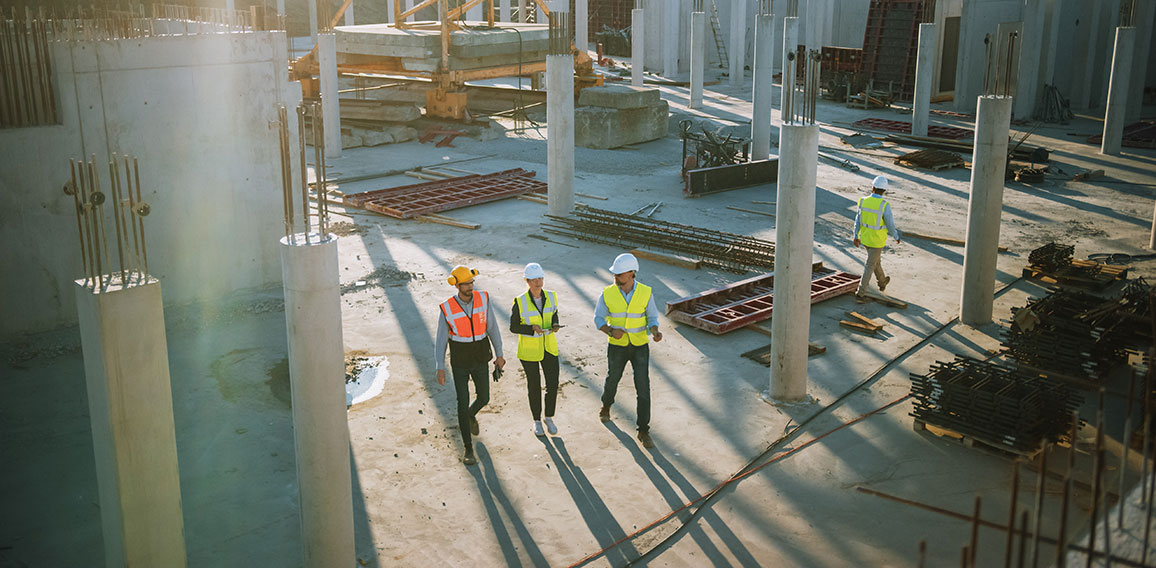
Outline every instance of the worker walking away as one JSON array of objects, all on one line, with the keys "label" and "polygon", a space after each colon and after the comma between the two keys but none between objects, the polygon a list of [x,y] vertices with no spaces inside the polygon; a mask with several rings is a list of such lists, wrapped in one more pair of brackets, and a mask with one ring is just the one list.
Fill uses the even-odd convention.
[{"label": "worker walking away", "polygon": [[[505,364],[499,327],[487,324],[495,318],[488,293],[474,289],[474,278],[479,271],[459,265],[453,269],[448,279],[449,284],[457,288],[458,293],[440,304],[435,349],[436,379],[439,385],[445,385],[445,355],[448,343],[450,354],[450,363],[456,395],[458,422],[465,448],[464,462],[467,466],[476,464],[471,438],[481,432],[475,415],[489,402],[488,363],[496,353],[495,367],[500,370]],[[469,384],[472,379],[477,397],[469,404]]]},{"label": "worker walking away", "polygon": [[624,253],[616,258],[609,270],[614,276],[614,283],[604,289],[597,302],[593,319],[597,328],[608,335],[608,347],[607,351],[608,369],[599,417],[602,422],[610,422],[610,409],[614,402],[618,386],[627,362],[631,364],[637,398],[637,416],[638,438],[645,448],[652,448],[654,444],[649,434],[649,427],[651,408],[650,393],[648,332],[658,343],[663,337],[658,328],[658,313],[654,303],[651,288],[634,280],[640,264],[632,254]]},{"label": "worker walking away", "polygon": [[873,194],[859,199],[855,222],[854,246],[858,247],[862,244],[868,252],[865,268],[856,294],[857,302],[864,303],[868,301],[867,295],[872,274],[876,279],[880,293],[884,292],[891,279],[884,271],[881,264],[881,254],[889,233],[893,233],[897,244],[901,242],[901,234],[894,222],[890,205],[884,196],[889,184],[888,179],[883,176],[876,176],[873,181]]},{"label": "worker walking away", "polygon": [[[545,273],[539,263],[528,263],[524,269],[524,277],[528,286],[528,291],[514,299],[510,321],[510,331],[518,336],[517,356],[525,373],[530,410],[533,417],[533,431],[536,436],[556,435],[558,430],[553,418],[555,414],[559,380],[559,354],[556,333],[561,327],[558,317],[557,300],[555,292],[543,289]],[[545,379],[545,427],[543,426],[541,385],[543,374]]]}]

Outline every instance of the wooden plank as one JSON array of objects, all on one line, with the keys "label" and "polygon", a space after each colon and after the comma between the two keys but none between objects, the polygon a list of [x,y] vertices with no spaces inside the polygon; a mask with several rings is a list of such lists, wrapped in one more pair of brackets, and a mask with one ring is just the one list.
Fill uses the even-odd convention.
[{"label": "wooden plank", "polygon": [[701,261],[679,256],[639,249],[634,249],[629,252],[637,257],[695,270],[700,269]]},{"label": "wooden plank", "polygon": [[906,309],[908,305],[906,303],[891,297],[884,295],[878,295],[872,292],[866,292],[862,297],[888,306],[900,309]]},{"label": "wooden plank", "polygon": [[428,215],[420,215],[414,218],[420,221],[440,224],[474,230],[479,228],[480,224],[467,223],[451,219],[446,217],[427,214]]},{"label": "wooden plank", "polygon": [[855,311],[850,311],[845,313],[846,316],[852,318],[863,324],[871,327],[877,330],[882,329],[884,325]]},{"label": "wooden plank", "polygon": [[763,215],[773,217],[775,217],[775,214],[767,212],[760,211],[742,208],[731,206],[726,206],[727,209],[743,212]]},{"label": "wooden plank", "polygon": [[871,335],[874,335],[879,329],[879,328],[867,325],[856,321],[856,322],[845,320],[840,320],[840,325],[845,328],[857,331]]},{"label": "wooden plank", "polygon": [[[965,246],[965,241],[947,237],[928,235],[905,230],[901,233],[904,238],[909,237],[936,242],[961,246]],[[1008,247],[1004,246],[998,246],[998,252],[1008,252]]]},{"label": "wooden plank", "polygon": [[544,198],[540,198],[536,196],[526,195],[521,195],[517,198],[545,205],[548,204],[548,200]]}]

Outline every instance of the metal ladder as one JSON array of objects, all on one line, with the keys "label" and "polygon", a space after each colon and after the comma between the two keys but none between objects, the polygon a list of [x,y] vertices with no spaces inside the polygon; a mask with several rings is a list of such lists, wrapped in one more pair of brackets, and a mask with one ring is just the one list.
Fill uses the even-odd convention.
[{"label": "metal ladder", "polygon": [[710,20],[712,32],[719,58],[719,67],[726,68],[728,64],[729,59],[727,55],[726,47],[720,36],[720,27],[716,2],[711,0],[711,11]]}]

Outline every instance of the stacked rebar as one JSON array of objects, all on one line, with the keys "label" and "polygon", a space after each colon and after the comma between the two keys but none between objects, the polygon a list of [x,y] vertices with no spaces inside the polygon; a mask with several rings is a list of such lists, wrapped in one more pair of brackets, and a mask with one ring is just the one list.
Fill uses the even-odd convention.
[{"label": "stacked rebar", "polygon": [[1041,378],[970,358],[957,356],[953,362],[936,362],[925,375],[911,373],[911,395],[915,402],[911,416],[928,424],[945,428],[997,447],[1003,447],[1019,453],[1031,453],[1041,448],[1045,442],[1057,440],[1070,427],[1070,416],[1083,402],[1074,389],[1063,382]]},{"label": "stacked rebar", "polygon": [[1067,268],[1072,265],[1072,257],[1074,250],[1074,246],[1070,245],[1064,245],[1053,242],[1050,242],[1032,251],[1029,255],[1029,263],[1031,267],[1050,273],[1054,273],[1062,269]]},{"label": "stacked rebar", "polygon": [[656,220],[641,216],[579,206],[571,217],[547,216],[555,223],[542,223],[544,232],[618,247],[633,248],[637,247],[669,251],[699,259],[703,264],[728,271],[741,272],[774,268],[775,243],[746,236]]},{"label": "stacked rebar", "polygon": [[1143,350],[1152,343],[1149,294],[1151,287],[1141,279],[1130,281],[1119,296],[1105,298],[1082,292],[1062,289],[1053,291],[1041,298],[1030,300],[1027,306],[1013,310],[1013,324],[1003,332],[1003,343],[1006,353],[1018,363],[1042,371],[1095,380],[1101,380],[1117,365],[1125,361],[1129,350]]},{"label": "stacked rebar", "polygon": [[[114,153],[108,163],[111,196],[101,190],[100,168],[94,154],[89,161],[70,160],[70,180],[64,185],[64,193],[73,197],[76,214],[85,285],[102,292],[114,285],[125,287],[137,285],[148,281],[148,263],[143,220],[150,213],[150,206],[142,198],[138,159],[130,156],[119,157]],[[112,215],[116,261],[114,266],[107,234],[109,228],[105,213],[106,202]]]}]

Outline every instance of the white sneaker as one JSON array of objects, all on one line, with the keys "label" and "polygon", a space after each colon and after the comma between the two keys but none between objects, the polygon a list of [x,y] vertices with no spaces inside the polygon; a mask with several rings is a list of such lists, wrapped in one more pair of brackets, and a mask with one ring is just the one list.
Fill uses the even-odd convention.
[{"label": "white sneaker", "polygon": [[542,422],[540,421],[534,421],[534,431],[535,435],[540,437],[545,435]]},{"label": "white sneaker", "polygon": [[553,420],[552,417],[545,417],[545,424],[550,435],[558,435],[558,429]]}]

